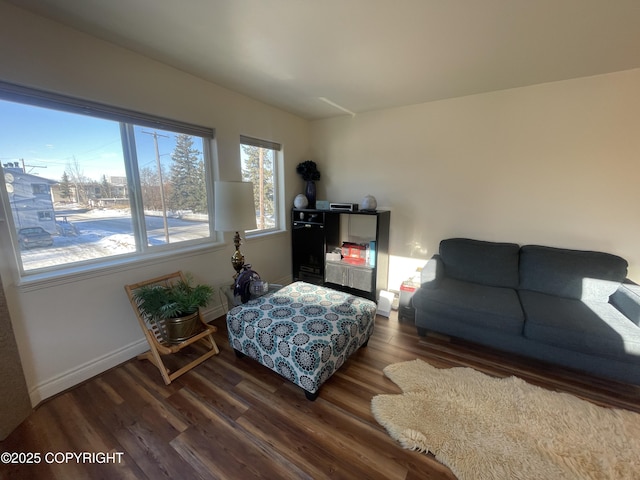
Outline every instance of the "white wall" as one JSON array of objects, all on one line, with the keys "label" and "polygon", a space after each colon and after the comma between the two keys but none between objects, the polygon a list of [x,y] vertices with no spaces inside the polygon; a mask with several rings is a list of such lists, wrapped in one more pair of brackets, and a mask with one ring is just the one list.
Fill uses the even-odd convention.
[{"label": "white wall", "polygon": [[367,193],[375,195],[379,206],[391,207],[392,288],[410,273],[412,266],[435,253],[440,239],[456,236],[523,244],[532,243],[569,248],[601,250],[623,256],[630,264],[630,277],[640,282],[640,187],[640,69],[629,71],[502,91],[312,122],[312,153],[323,175],[319,184],[319,197],[335,201],[359,201]]},{"label": "white wall", "polygon": [[[199,79],[144,57],[0,2],[0,79],[215,128],[220,179],[240,180],[240,133],[282,143],[285,158],[284,175],[286,185],[299,186],[294,166],[308,156],[309,123],[297,117]],[[123,285],[177,270],[192,272],[196,279],[216,285],[230,283],[233,272],[230,263],[233,246],[229,237],[225,246],[213,246],[206,251],[136,265],[128,269],[117,268],[43,284],[18,286],[17,266],[7,236],[7,224],[0,221],[0,268],[31,398],[33,404],[148,349],[124,292]],[[290,236],[286,233],[247,240],[242,249],[247,259],[262,276],[273,283],[291,279]],[[284,199],[285,217],[297,191],[286,188]],[[221,314],[220,303],[217,298],[211,312]]]}]

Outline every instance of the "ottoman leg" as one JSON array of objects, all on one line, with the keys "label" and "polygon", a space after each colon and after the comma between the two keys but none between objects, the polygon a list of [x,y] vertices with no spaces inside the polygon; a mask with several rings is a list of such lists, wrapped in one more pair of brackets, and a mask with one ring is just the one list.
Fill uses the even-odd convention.
[{"label": "ottoman leg", "polygon": [[368,343],[371,337],[371,335],[368,337],[367,337],[366,341],[362,344],[360,348],[365,347],[369,346],[368,345]]},{"label": "ottoman leg", "polygon": [[234,352],[237,358],[244,358],[245,356],[245,354],[235,349],[234,348]]},{"label": "ottoman leg", "polygon": [[310,401],[314,401],[318,398],[319,394],[319,390],[315,391],[317,392],[312,393],[305,390],[304,390],[306,398]]}]

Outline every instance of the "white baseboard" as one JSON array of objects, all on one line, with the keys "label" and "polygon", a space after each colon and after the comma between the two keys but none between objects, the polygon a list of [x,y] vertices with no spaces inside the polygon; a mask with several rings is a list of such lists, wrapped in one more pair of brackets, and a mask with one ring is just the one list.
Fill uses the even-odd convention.
[{"label": "white baseboard", "polygon": [[30,389],[29,394],[32,406],[36,406],[44,400],[50,397],[66,390],[74,386],[124,362],[150,349],[145,337],[125,346],[115,351],[102,356],[60,374],[47,381],[41,383]]},{"label": "white baseboard", "polygon": [[216,306],[202,311],[202,313],[205,322],[209,323],[214,320],[226,314],[226,308],[220,304]]}]

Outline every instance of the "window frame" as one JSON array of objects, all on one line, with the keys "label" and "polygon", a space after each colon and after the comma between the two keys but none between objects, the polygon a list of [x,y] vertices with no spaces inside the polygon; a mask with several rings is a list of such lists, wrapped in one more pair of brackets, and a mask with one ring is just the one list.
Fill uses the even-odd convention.
[{"label": "window frame", "polygon": [[[25,270],[17,238],[16,227],[8,200],[8,194],[3,181],[0,190],[2,207],[4,211],[21,283],[31,280],[48,279],[64,276],[72,272],[93,272],[123,264],[152,261],[183,252],[188,253],[197,250],[209,249],[222,243],[220,233],[214,230],[213,188],[216,156],[214,155],[215,129],[117,107],[5,82],[0,80],[0,100],[28,105],[120,123],[124,165],[127,177],[126,181],[131,211],[131,234],[135,237],[136,249],[132,252],[115,254],[96,258]],[[139,172],[133,137],[125,139],[123,132],[129,125],[132,136],[134,126],[164,130],[176,134],[187,134],[202,139],[209,233],[206,237],[160,245],[149,246],[144,220],[144,211],[141,193]]]}]

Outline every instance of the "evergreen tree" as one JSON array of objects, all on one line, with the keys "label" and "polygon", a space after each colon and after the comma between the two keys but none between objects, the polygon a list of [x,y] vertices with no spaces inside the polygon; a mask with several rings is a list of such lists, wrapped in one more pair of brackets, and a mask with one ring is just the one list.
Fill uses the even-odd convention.
[{"label": "evergreen tree", "polygon": [[254,188],[254,195],[255,209],[257,213],[258,227],[260,229],[275,226],[268,220],[274,216],[274,155],[272,150],[244,144],[242,145],[243,155],[242,173],[244,181],[252,181]]},{"label": "evergreen tree", "polygon": [[103,174],[101,181],[101,186],[100,190],[102,199],[103,198],[111,198],[111,190],[110,185],[106,177],[107,176]]},{"label": "evergreen tree", "polygon": [[68,201],[71,197],[71,184],[68,173],[64,171],[61,179],[60,186],[60,190],[59,188],[61,198]]},{"label": "evergreen tree", "polygon": [[204,170],[204,163],[201,152],[193,147],[193,140],[191,136],[186,134],[177,134],[176,139],[176,145],[171,155],[172,161],[170,176],[171,191],[168,196],[168,202],[171,210],[190,210],[196,213],[207,213],[207,203]]}]

